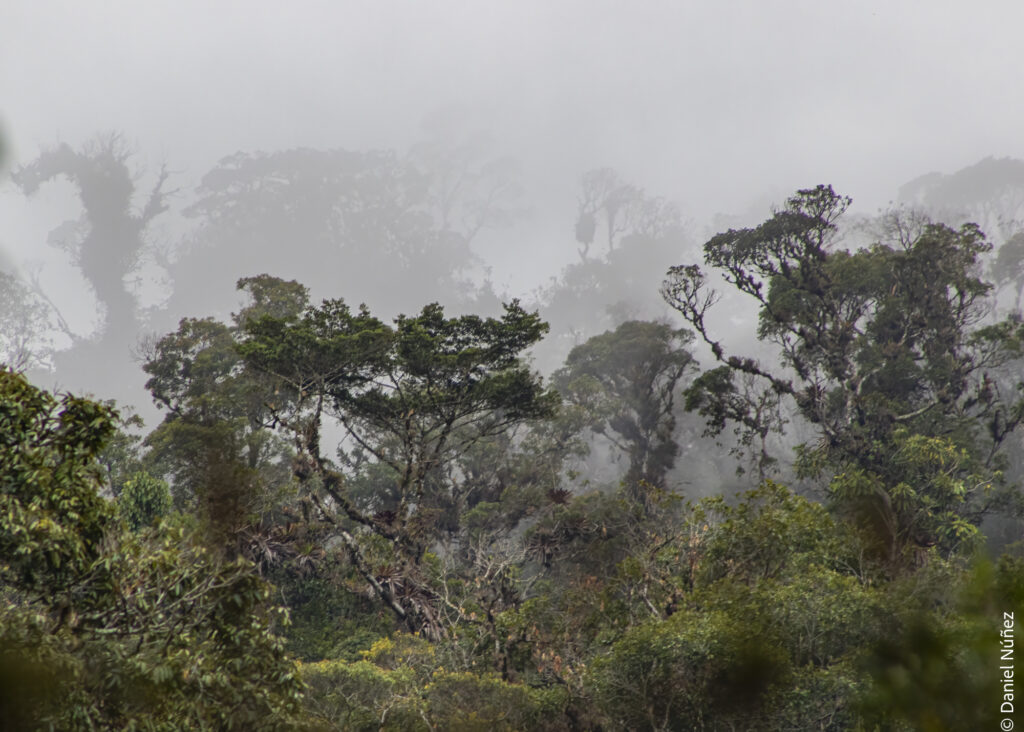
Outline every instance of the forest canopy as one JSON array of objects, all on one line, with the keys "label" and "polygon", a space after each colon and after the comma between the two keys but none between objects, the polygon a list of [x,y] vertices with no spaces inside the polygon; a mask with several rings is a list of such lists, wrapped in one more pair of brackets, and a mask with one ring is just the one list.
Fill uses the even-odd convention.
[{"label": "forest canopy", "polygon": [[[136,346],[147,389],[162,418],[152,430],[127,406],[35,387],[25,370],[117,349],[145,315],[126,279],[149,250],[150,223],[164,213],[166,175],[138,196],[118,140],[78,149],[62,145],[16,173],[26,194],[60,175],[73,181],[85,207],[86,233],[66,246],[104,306],[104,324],[91,337],[76,337],[62,356],[28,335],[52,308],[35,284],[11,276],[3,303],[5,364],[0,381],[0,721],[11,729],[982,729],[997,723],[1001,686],[999,629],[1024,600],[1022,453],[1024,325],[1004,294],[1017,270],[987,268],[1012,259],[1016,238],[995,244],[972,222],[951,223],[900,208],[858,227],[848,224],[850,200],[826,185],[798,191],[760,224],[720,231],[704,243],[702,265],[689,260],[679,210],[603,168],[583,176],[575,232],[578,258],[534,304],[477,290],[453,303],[421,302],[397,315],[350,300],[360,273],[346,272],[335,293],[315,299],[348,249],[385,236],[397,251],[395,287],[414,282],[437,242],[453,263],[484,226],[504,223],[514,191],[503,165],[421,147],[408,156],[309,152],[227,157],[205,177],[188,215],[202,223],[178,264],[223,245],[199,279],[238,263],[246,238],[304,236],[337,260],[314,285],[273,272],[236,277],[240,308],[191,314]],[[756,339],[745,343],[718,313],[748,313]],[[457,162],[470,193],[446,187]],[[100,174],[116,184],[117,198],[97,196]],[[432,261],[455,285],[466,269]],[[292,218],[268,224],[273,208],[285,205]],[[230,292],[204,292],[200,303],[227,301]],[[617,299],[596,313],[592,293]],[[660,292],[671,319],[650,309]],[[624,263],[636,282],[616,279]],[[117,272],[99,265],[116,254]]]}]

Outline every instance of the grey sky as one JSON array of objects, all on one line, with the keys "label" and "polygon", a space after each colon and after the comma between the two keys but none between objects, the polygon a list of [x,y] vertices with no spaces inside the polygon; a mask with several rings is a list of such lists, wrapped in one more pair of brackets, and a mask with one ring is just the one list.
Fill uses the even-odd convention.
[{"label": "grey sky", "polygon": [[[499,148],[520,158],[535,220],[482,254],[494,264],[496,278],[521,288],[537,284],[538,260],[558,265],[576,256],[570,240],[575,186],[581,171],[605,164],[619,169],[627,179],[679,201],[688,217],[703,223],[718,211],[739,211],[755,200],[778,200],[796,188],[829,181],[868,211],[886,203],[903,181],[930,170],[954,171],[987,155],[1024,157],[1024,98],[1019,89],[1024,62],[1024,2],[762,2],[453,1],[407,2],[76,2],[7,0],[0,25],[0,110],[13,162],[29,159],[41,147],[62,140],[77,144],[100,130],[119,129],[140,149],[140,162],[154,166],[165,159],[189,186],[220,157],[235,151],[292,147],[402,148],[414,139],[423,116],[453,105],[473,112],[475,124],[491,129]],[[1,238],[22,257],[39,241],[6,231]],[[45,204],[30,215],[46,217]]]}]

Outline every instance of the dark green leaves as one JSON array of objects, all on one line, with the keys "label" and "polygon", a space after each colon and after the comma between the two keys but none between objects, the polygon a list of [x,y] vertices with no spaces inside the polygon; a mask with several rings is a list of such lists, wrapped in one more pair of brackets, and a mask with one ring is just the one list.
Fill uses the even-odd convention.
[{"label": "dark green leaves", "polygon": [[[355,314],[341,300],[331,300],[284,318],[268,315],[243,322],[237,349],[249,373],[261,376],[272,390],[265,401],[275,420],[292,437],[298,453],[294,474],[315,497],[321,491],[329,497],[330,507],[316,498],[322,520],[339,529],[351,562],[376,596],[410,629],[440,638],[446,631],[440,624],[436,594],[421,564],[430,544],[458,526],[460,514],[472,507],[462,482],[472,471],[455,467],[481,440],[506,436],[523,421],[552,415],[559,400],[521,360],[523,353],[548,330],[537,314],[525,312],[516,301],[505,306],[503,318],[482,318],[471,314],[448,319],[438,304],[427,305],[417,316],[401,316],[389,327],[362,309]],[[346,436],[337,453],[337,465],[320,444],[324,417],[333,417]]]},{"label": "dark green leaves", "polygon": [[354,313],[341,300],[328,300],[318,308],[308,308],[300,315],[277,317],[270,315],[244,321],[238,351],[250,367],[279,379],[282,387],[301,400],[307,393],[315,392],[342,398],[352,388],[366,383],[372,378],[372,368],[381,364],[390,340],[390,335],[385,325],[364,310]]},{"label": "dark green leaves", "polygon": [[0,580],[29,591],[47,587],[56,589],[75,581],[98,555],[105,530],[110,525],[112,509],[98,494],[102,473],[96,456],[114,431],[115,412],[104,405],[66,395],[59,400],[31,386],[22,375],[0,369],[0,558]]},{"label": "dark green leaves", "polygon": [[116,414],[109,406],[70,396],[58,398],[32,387],[21,375],[0,370],[0,590],[4,598],[0,614],[0,675],[5,683],[24,674],[37,685],[28,695],[3,699],[13,708],[0,709],[0,722],[27,728],[76,729],[261,729],[286,727],[300,696],[300,686],[272,629],[284,617],[268,603],[269,589],[246,561],[225,562],[182,529],[162,526],[128,535],[113,517],[117,507],[132,528],[145,529],[170,507],[166,484],[140,473],[127,480],[116,505],[99,496],[104,472],[97,456],[114,430]]},{"label": "dark green leaves", "polygon": [[[877,221],[879,239],[873,246],[852,251],[839,248],[837,221],[851,202],[825,186],[801,191],[760,227],[718,234],[705,245],[705,261],[757,307],[758,334],[778,365],[763,365],[755,359],[726,355],[720,340],[711,333],[704,317],[717,298],[705,290],[705,277],[695,265],[673,267],[663,289],[666,299],[691,323],[722,365],[700,376],[687,394],[687,405],[708,419],[710,432],[720,434],[728,423],[738,424],[741,441],[753,434],[763,437],[782,423],[775,408],[780,397],[790,397],[795,412],[818,432],[818,441],[801,447],[801,471],[810,467],[871,475],[889,522],[896,522],[887,535],[901,538],[889,546],[894,555],[908,542],[954,546],[947,536],[962,536],[995,502],[976,494],[964,500],[933,490],[935,482],[916,483],[899,458],[907,437],[940,438],[968,455],[958,469],[962,480],[993,472],[999,447],[1019,421],[1020,409],[999,392],[1000,369],[1021,354],[1018,320],[984,324],[991,285],[979,277],[979,261],[991,248],[974,223],[955,228],[896,211]],[[903,492],[900,486],[916,486],[913,495]]]},{"label": "dark green leaves", "polygon": [[625,481],[632,491],[639,491],[641,483],[661,488],[678,452],[674,434],[676,423],[673,408],[677,385],[693,367],[694,359],[686,347],[692,339],[690,331],[673,329],[664,323],[628,321],[616,329],[590,339],[570,352],[565,367],[555,377],[567,399],[578,405],[588,407],[592,413],[594,430],[609,437],[630,458],[630,468]]}]

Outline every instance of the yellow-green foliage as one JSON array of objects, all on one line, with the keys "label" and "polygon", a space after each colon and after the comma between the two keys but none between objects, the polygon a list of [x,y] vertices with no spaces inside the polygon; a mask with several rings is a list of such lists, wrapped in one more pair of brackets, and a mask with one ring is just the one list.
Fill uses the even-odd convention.
[{"label": "yellow-green foliage", "polygon": [[762,714],[763,698],[777,685],[786,683],[790,670],[789,660],[775,639],[723,611],[709,612],[679,612],[664,621],[653,621],[632,629],[613,645],[608,654],[598,658],[592,664],[586,684],[605,717],[618,729],[702,729],[720,723],[731,723],[742,729],[749,724],[749,718]]},{"label": "yellow-green foliage", "polygon": [[331,730],[533,730],[556,726],[566,702],[565,693],[559,689],[535,689],[501,680],[496,674],[448,670],[436,664],[436,647],[416,636],[399,634],[378,641],[356,662],[330,660],[301,665],[301,675],[307,686],[307,705],[312,715]]}]

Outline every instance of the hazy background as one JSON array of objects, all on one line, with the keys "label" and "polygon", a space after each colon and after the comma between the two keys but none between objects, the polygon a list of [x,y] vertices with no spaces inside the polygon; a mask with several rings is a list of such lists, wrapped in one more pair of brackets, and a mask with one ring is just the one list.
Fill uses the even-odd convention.
[{"label": "hazy background", "polygon": [[[7,146],[7,168],[14,168],[62,141],[76,148],[100,132],[120,131],[133,151],[143,190],[162,163],[171,170],[172,208],[149,233],[154,243],[172,246],[186,229],[175,206],[187,206],[201,177],[227,154],[300,148],[406,151],[431,125],[488,135],[490,152],[516,159],[523,193],[515,225],[483,234],[471,243],[501,295],[528,295],[579,258],[573,232],[581,173],[608,165],[630,182],[677,203],[697,245],[725,215],[755,221],[797,188],[828,182],[855,199],[855,211],[871,213],[895,198],[899,185],[930,171],[953,172],[990,155],[1024,157],[1024,97],[1018,88],[1024,63],[1024,4],[1016,2],[608,2],[596,0],[551,2],[103,2],[7,1],[0,19],[0,120]],[[35,274],[73,327],[87,333],[98,317],[89,287],[61,250],[45,245],[48,232],[81,210],[72,188],[65,182],[46,185],[30,199],[5,182],[0,188],[1,244],[8,267]],[[168,294],[155,275],[139,299],[157,306]]]}]

